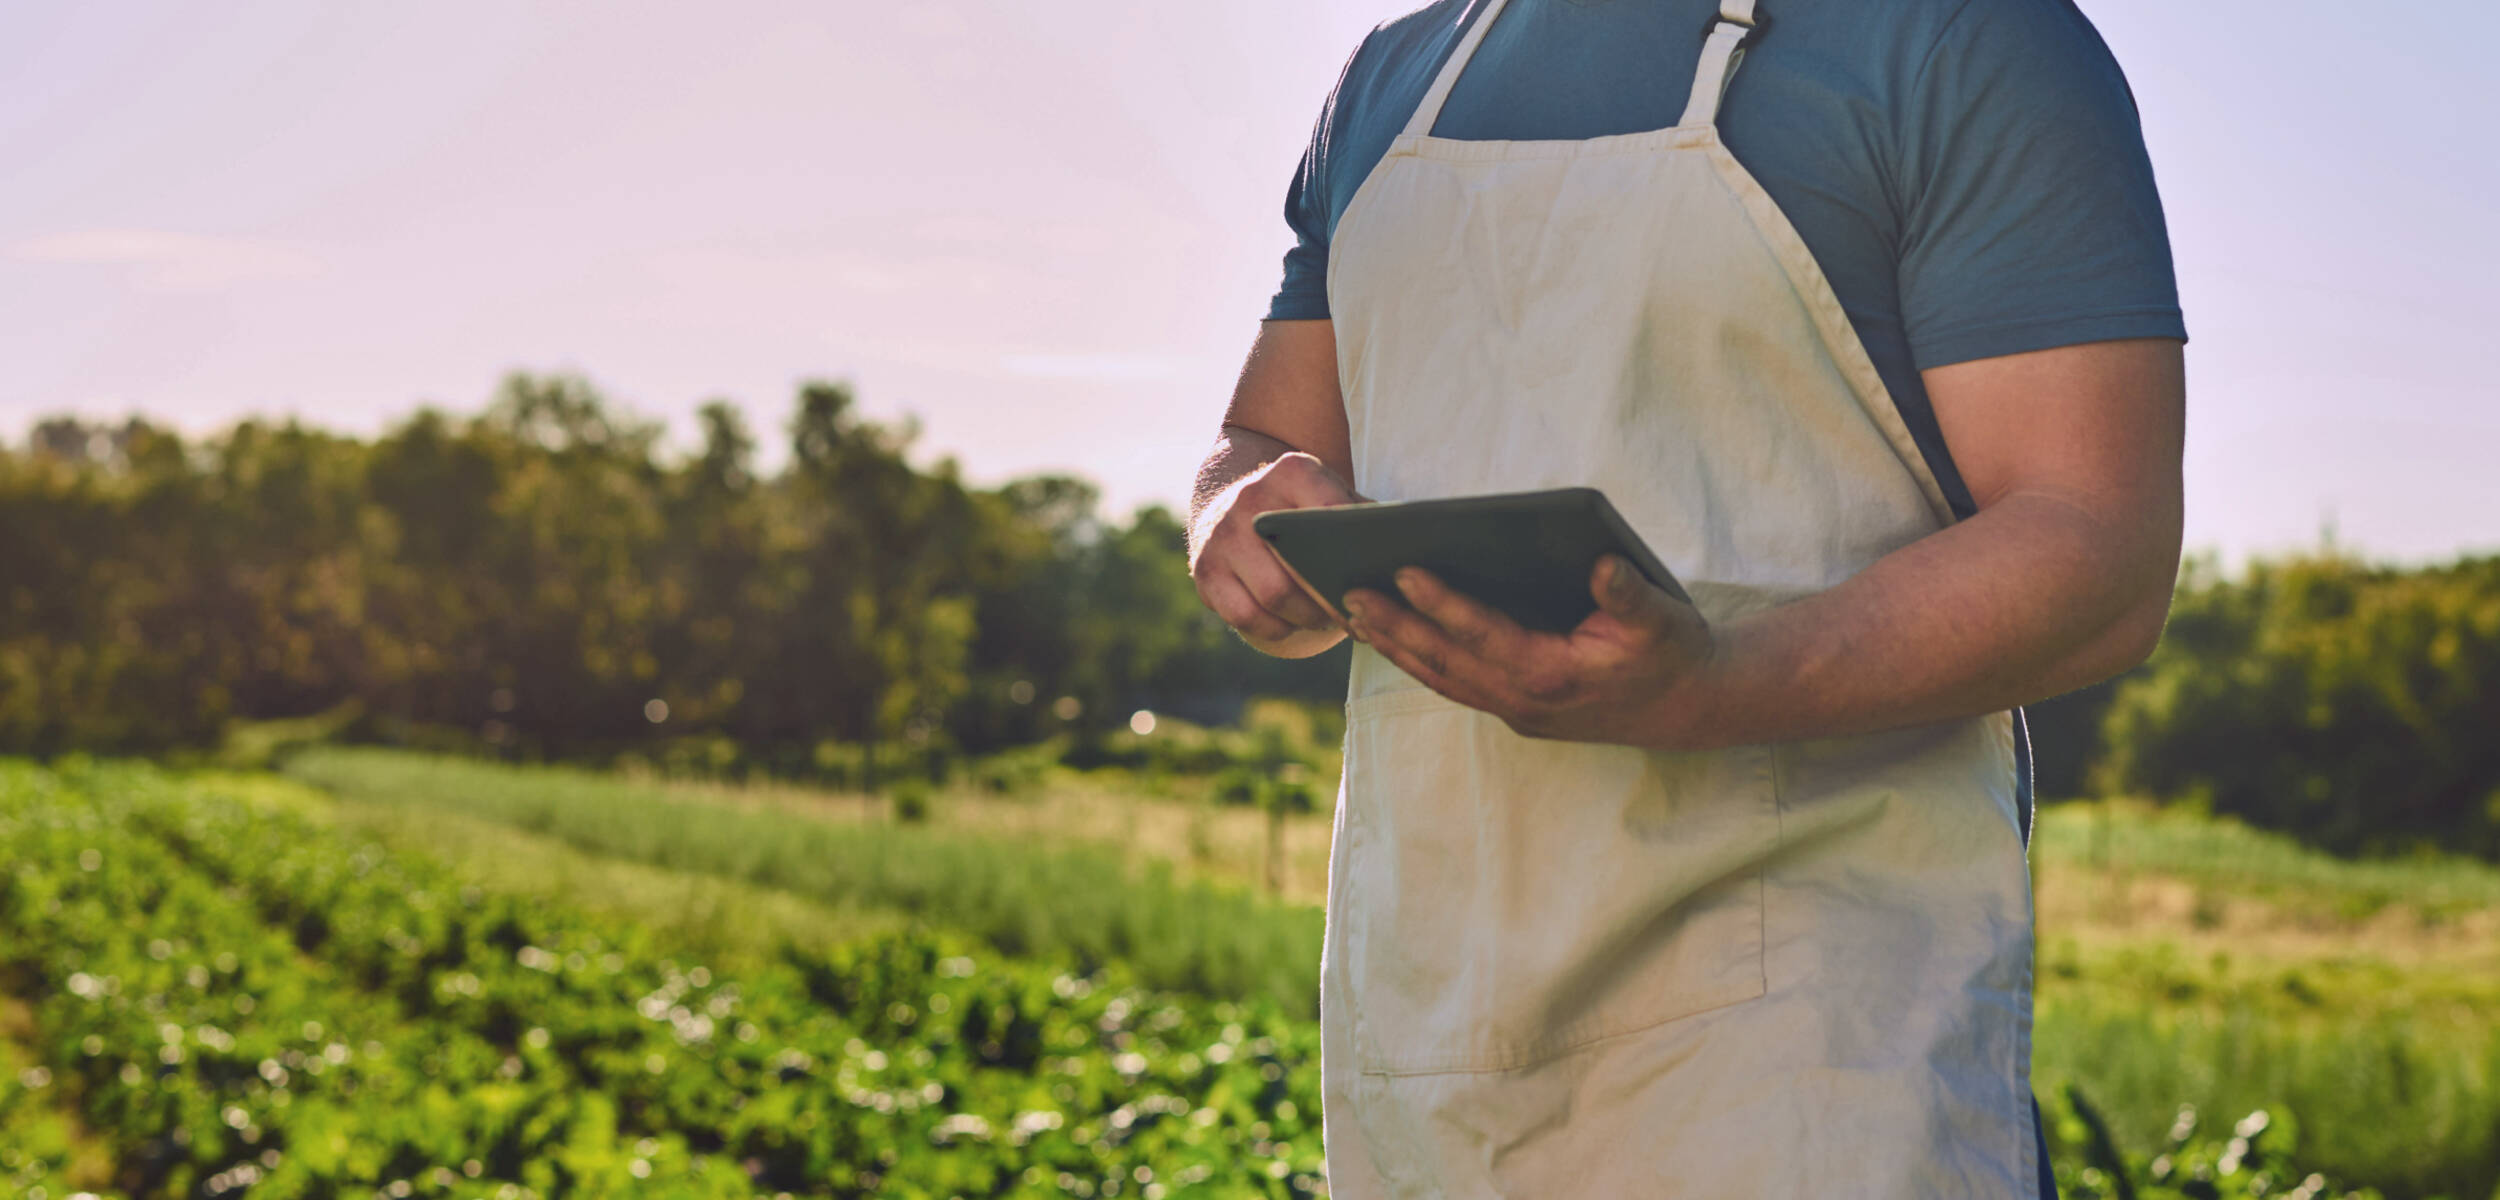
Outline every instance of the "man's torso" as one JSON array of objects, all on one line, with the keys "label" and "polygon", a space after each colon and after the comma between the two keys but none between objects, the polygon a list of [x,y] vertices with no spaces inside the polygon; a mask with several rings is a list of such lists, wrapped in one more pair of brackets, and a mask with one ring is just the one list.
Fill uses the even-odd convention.
[{"label": "man's torso", "polygon": [[[1719,121],[1729,148],[1778,204],[1813,253],[1958,513],[1972,506],[1948,455],[1917,372],[1948,363],[2111,337],[2183,336],[2160,209],[2125,81],[2089,23],[2065,0],[1766,0],[1770,25],[1737,74]],[[1434,132],[1458,140],[1585,139],[1673,126],[1690,90],[1695,54],[1716,0],[1513,0],[1459,81]],[[1350,64],[1313,143],[1288,208],[1304,244],[1292,254],[1271,318],[1325,317],[1324,260],[1336,223],[1483,7],[1482,0],[1443,0],[1377,29]]]}]

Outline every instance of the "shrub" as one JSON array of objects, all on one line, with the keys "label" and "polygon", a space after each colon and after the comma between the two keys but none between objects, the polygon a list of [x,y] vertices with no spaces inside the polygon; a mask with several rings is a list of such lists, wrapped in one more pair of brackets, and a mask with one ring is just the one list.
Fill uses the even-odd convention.
[{"label": "shrub", "polygon": [[2284,830],[2339,853],[2404,852],[2429,846],[2500,859],[2500,686],[2500,557],[2420,571],[2395,571],[2330,557],[2254,564],[2243,581],[2222,580],[2210,562],[2190,564],[2164,643],[2144,673],[2121,688],[2104,722],[2104,787],[2199,802],[2255,825]]}]

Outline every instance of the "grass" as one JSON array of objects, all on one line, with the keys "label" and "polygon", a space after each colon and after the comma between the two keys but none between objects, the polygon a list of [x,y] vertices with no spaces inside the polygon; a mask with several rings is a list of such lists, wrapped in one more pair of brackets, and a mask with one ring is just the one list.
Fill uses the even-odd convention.
[{"label": "grass", "polygon": [[563,768],[515,768],[394,751],[307,749],[287,762],[287,775],[351,801],[400,808],[418,821],[443,812],[506,824],[600,856],[786,891],[838,910],[893,911],[916,923],[968,933],[1007,953],[1069,959],[1081,965],[1122,961],[1148,986],[1215,996],[1266,996],[1302,1015],[1314,1014],[1321,917],[1315,910],[1274,904],[1238,889],[1178,878],[1166,863],[1132,864],[1117,850],[942,830],[832,821],[770,805],[735,806],[689,801],[657,786]]},{"label": "grass", "polygon": [[908,914],[895,909],[818,903],[796,894],[715,875],[671,870],[585,851],[565,841],[476,816],[393,804],[342,804],[303,783],[267,776],[227,776],[202,779],[208,789],[297,813],[321,824],[372,838],[397,852],[420,854],[457,864],[466,878],[489,890],[582,910],[639,926],[673,944],[691,946],[728,963],[767,961],[790,949],[816,952],[902,930],[912,922]]},{"label": "grass", "polygon": [[[1051,773],[1046,786],[1026,795],[1002,795],[974,787],[955,788],[936,797],[927,824],[930,829],[1037,843],[1076,844],[1115,851],[1135,870],[1164,865],[1178,878],[1247,890],[1266,888],[1268,816],[1258,808],[1215,804],[1194,781],[1147,781],[1112,772],[1097,775],[1062,770]],[[837,823],[880,824],[891,821],[891,804],[883,797],[767,783],[742,785],[681,781],[649,781],[673,799],[742,808],[769,808]],[[1283,829],[1284,857],[1279,898],[1292,904],[1318,908],[1325,900],[1331,825],[1327,813],[1288,815]]]},{"label": "grass", "polygon": [[2041,810],[2033,861],[2155,873],[2235,898],[2262,900],[2330,923],[2358,920],[2390,907],[2408,908],[2431,919],[2500,910],[2500,868],[2458,855],[2358,861],[2341,859],[2313,850],[2286,836],[2180,808],[2158,808],[2140,802],[2121,800],[2051,805]]},{"label": "grass", "polygon": [[2042,810],[2032,857],[2040,929],[2034,1070],[2044,1096],[2076,1082],[2108,1117],[2118,1143],[2139,1153],[2160,1147],[2182,1103],[2225,1123],[2262,1106],[2293,1121],[2273,1136],[2297,1138],[2301,1161],[2402,1197],[2487,1198],[2500,1186],[2500,950],[2500,869],[2464,858],[2345,861],[2235,822],[2123,801],[2056,805]]},{"label": "grass", "polygon": [[2192,959],[2168,939],[2087,949],[2077,938],[2059,937],[2042,952],[2034,1044],[2035,1086],[2044,1096],[2078,1083],[2109,1118],[2119,1144],[2135,1152],[2158,1148],[2182,1103],[2227,1122],[2260,1107],[2297,1116],[2300,1160],[2347,1179],[2367,1181],[2395,1196],[2488,1197],[2500,1183],[2500,1040],[2490,1015],[2500,1003],[2500,981],[2482,974],[2401,968],[2359,956],[2292,963],[2219,954]]}]

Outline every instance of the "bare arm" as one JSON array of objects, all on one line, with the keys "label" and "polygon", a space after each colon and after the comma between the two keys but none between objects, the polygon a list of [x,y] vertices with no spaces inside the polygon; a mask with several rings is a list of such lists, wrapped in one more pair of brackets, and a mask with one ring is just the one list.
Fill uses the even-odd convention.
[{"label": "bare arm", "polygon": [[2000,710],[2061,693],[2119,672],[2145,658],[2159,637],[2176,577],[2180,540],[2184,381],[2178,342],[2143,340],[2091,344],[1959,364],[1925,374],[1942,429],[1980,509],[1976,516],[1888,555],[1837,589],[1717,627],[1608,562],[1592,581],[1602,611],[1569,636],[1531,635],[1424,576],[1401,582],[1412,608],[1375,593],[1355,596],[1354,631],[1437,691],[1493,713],[1530,735],[1692,749],[1868,732]]},{"label": "bare arm", "polygon": [[1192,500],[1189,565],[1201,599],[1258,650],[1281,657],[1304,658],[1331,648],[1345,635],[1338,623],[1298,585],[1250,524],[1263,511],[1354,502],[1348,426],[1338,382],[1333,325],[1321,320],[1265,322],[1243,368],[1216,444],[1199,470]]},{"label": "bare arm", "polygon": [[2144,660],[2159,639],[2173,592],[2180,554],[2184,385],[2180,345],[2168,340],[2093,344],[1959,364],[1925,373],[1939,421],[1980,510],[1975,516],[1890,554],[1838,589],[1732,624],[1724,632],[1711,742],[1856,732],[1989,712],[2048,698],[2117,674]]}]

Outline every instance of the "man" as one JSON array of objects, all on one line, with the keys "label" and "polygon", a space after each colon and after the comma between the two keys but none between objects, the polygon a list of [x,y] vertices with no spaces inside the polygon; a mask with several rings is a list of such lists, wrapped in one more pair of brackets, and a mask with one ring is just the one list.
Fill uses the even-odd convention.
[{"label": "man", "polygon": [[[1641,0],[1442,0],[1367,37],[1331,96],[1288,203],[1298,242],[1199,482],[1191,564],[1202,599],[1262,651],[1300,657],[1357,638],[1322,990],[1327,1147],[1336,1196],[2051,1197],[2029,1090],[2031,934],[2025,751],[2011,709],[2115,674],[2149,654],[2165,619],[2179,554],[2183,334],[2161,213],[2128,87],[2095,32],[2067,0]],[[1267,509],[1578,486],[1601,487],[1694,597],[1685,606],[1611,559],[1589,581],[1601,610],[1570,635],[1531,634],[1420,573],[1348,600],[1344,624],[1300,589],[1249,527]]]}]

